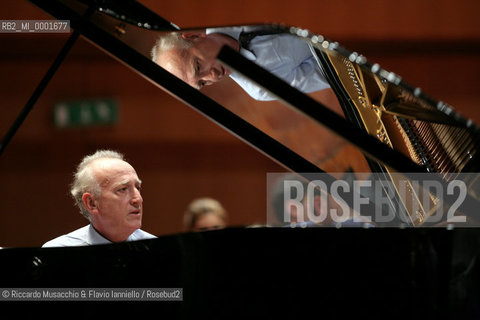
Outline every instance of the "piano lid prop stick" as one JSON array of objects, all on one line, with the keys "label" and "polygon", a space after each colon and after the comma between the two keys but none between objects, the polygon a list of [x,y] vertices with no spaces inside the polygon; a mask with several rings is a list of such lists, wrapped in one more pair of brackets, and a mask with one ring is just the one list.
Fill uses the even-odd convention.
[{"label": "piano lid prop stick", "polygon": [[72,47],[79,35],[78,31],[74,31],[70,36],[67,41],[42,79],[39,84],[36,88],[24,107],[20,112],[18,116],[8,131],[2,139],[0,143],[0,157],[4,151],[8,144],[20,127],[32,109],[36,102],[43,92],[57,70]]}]

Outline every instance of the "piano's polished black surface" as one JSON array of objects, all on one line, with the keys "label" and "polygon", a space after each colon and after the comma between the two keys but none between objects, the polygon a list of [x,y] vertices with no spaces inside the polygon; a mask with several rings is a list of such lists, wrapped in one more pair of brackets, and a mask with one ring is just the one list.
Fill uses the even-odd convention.
[{"label": "piano's polished black surface", "polygon": [[288,316],[294,318],[310,314],[331,318],[355,314],[368,317],[447,318],[478,318],[479,279],[480,271],[477,260],[480,243],[479,231],[475,229],[353,229],[234,228],[210,232],[179,234],[143,241],[86,247],[62,248],[25,248],[5,249],[0,251],[1,270],[0,277],[1,287],[61,288],[103,288],[114,287],[183,288],[184,302],[96,302],[90,303],[80,302],[2,302],[2,308],[11,308],[18,315],[37,316],[54,308],[72,306],[75,314],[84,317],[99,313],[122,316],[158,315],[180,318],[221,318],[262,316],[267,319]]}]

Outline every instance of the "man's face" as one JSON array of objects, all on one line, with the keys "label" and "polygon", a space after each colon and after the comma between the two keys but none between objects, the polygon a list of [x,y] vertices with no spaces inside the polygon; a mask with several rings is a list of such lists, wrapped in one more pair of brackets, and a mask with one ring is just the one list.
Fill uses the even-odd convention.
[{"label": "man's face", "polygon": [[100,185],[101,193],[99,196],[94,196],[95,202],[95,207],[92,213],[92,223],[97,230],[112,241],[123,241],[132,233],[137,229],[141,228],[143,211],[143,200],[140,193],[141,183],[133,167],[128,163],[118,159],[101,159],[93,163],[94,174]]},{"label": "man's face", "polygon": [[227,45],[235,47],[235,42],[231,39],[227,38],[223,35],[217,34],[211,34],[207,35],[203,33],[184,33],[183,37],[192,42],[192,46],[187,49],[174,49],[167,53],[166,62],[160,63],[163,67],[193,87],[199,89],[206,85],[210,85],[223,79],[224,77],[229,75],[232,72],[215,59],[216,58],[222,46]]}]

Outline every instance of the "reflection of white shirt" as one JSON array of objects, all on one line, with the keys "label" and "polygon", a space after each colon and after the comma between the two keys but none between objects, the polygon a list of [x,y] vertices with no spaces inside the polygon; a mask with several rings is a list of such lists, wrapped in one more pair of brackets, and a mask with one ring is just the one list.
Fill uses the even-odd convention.
[{"label": "reflection of white shirt", "polygon": [[[287,82],[292,86],[305,93],[309,93],[325,89],[330,87],[311,52],[307,43],[302,39],[290,34],[273,34],[269,35],[260,35],[253,38],[250,43],[250,50],[241,47],[240,52],[243,56],[261,66],[265,69]],[[275,100],[276,98],[268,92],[259,87],[240,74],[235,72],[229,76],[235,81],[253,98],[257,100]],[[210,28],[206,30],[206,34],[215,33],[222,33],[238,40],[242,31],[249,32],[259,28],[257,27],[241,27]]]},{"label": "reflection of white shirt", "polygon": [[[113,243],[105,238],[97,232],[91,224],[88,225],[69,233],[56,238],[45,243],[42,247],[59,247],[78,246],[82,246]],[[157,238],[155,236],[144,231],[140,229],[136,229],[125,241],[133,241],[146,239]]]}]

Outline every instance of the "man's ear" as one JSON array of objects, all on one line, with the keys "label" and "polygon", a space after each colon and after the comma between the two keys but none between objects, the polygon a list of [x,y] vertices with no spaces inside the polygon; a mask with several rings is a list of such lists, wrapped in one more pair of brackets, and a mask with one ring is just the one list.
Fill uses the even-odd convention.
[{"label": "man's ear", "polygon": [[84,193],[82,196],[82,201],[85,207],[91,214],[95,214],[99,212],[98,211],[97,203],[94,197],[91,193]]},{"label": "man's ear", "polygon": [[189,32],[186,32],[182,33],[182,38],[187,40],[191,40],[192,41],[200,38],[204,38],[207,36],[205,32],[201,31],[193,31]]}]

